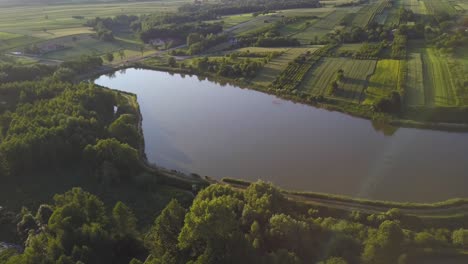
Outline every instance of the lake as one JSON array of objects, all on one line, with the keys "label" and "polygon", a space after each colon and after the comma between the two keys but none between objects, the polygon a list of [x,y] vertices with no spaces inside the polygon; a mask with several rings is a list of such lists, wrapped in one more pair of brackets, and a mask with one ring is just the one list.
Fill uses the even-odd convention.
[{"label": "lake", "polygon": [[383,127],[366,120],[280,99],[274,96],[229,85],[222,85],[195,77],[141,69],[127,69],[108,76],[101,76],[94,83],[114,89],[137,94],[143,118],[143,127],[148,161],[163,167],[220,179],[224,177],[238,178],[253,181],[260,179],[271,182],[286,189],[341,194],[356,197],[399,201],[432,202],[457,197],[468,197],[468,133],[455,133],[416,129]]}]

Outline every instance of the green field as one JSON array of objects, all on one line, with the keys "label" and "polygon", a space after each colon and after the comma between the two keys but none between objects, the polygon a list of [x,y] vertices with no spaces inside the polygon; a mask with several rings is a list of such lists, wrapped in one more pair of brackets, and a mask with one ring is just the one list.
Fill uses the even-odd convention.
[{"label": "green field", "polygon": [[335,78],[338,70],[342,69],[344,72],[344,77],[339,86],[336,96],[360,102],[362,99],[363,91],[366,86],[368,76],[373,73],[376,65],[376,60],[361,60],[342,58],[325,58],[307,74],[299,88],[308,93],[315,95],[324,95],[327,89]]},{"label": "green field", "polygon": [[351,23],[353,26],[364,27],[368,25],[377,15],[381,14],[386,6],[385,0],[375,0],[370,2],[370,3],[366,5],[354,15],[354,18]]},{"label": "green field", "polygon": [[455,93],[451,74],[448,67],[446,59],[438,54],[433,48],[427,48],[423,50],[422,56],[424,80],[426,105],[431,106],[444,106],[457,105],[457,99]]},{"label": "green field", "polygon": [[305,53],[308,51],[313,52],[319,48],[317,47],[306,47],[304,48],[249,48],[245,48],[240,50],[244,50],[248,49],[252,52],[284,52],[283,54],[273,59],[266,64],[264,66],[259,72],[252,82],[258,85],[265,86],[265,87],[270,85],[288,65],[289,62],[293,60],[300,55]]},{"label": "green field", "polygon": [[[103,55],[108,52],[115,52],[119,50],[124,50],[126,57],[131,57],[137,54],[140,54],[140,49],[141,43],[132,41],[125,38],[116,38],[116,40],[110,42],[102,41],[87,34],[82,34],[80,35],[74,35],[74,39],[69,36],[41,42],[36,44],[39,47],[46,46],[52,44],[60,44],[65,46],[65,49],[49,52],[43,55],[42,58],[46,59],[65,60],[76,58],[86,54]],[[119,54],[114,54],[115,59],[120,59]],[[154,52],[155,51],[146,49],[146,51],[150,51]]]},{"label": "green field", "polygon": [[21,36],[22,35],[6,32],[0,32],[0,41],[2,41],[16,38]]},{"label": "green field", "polygon": [[409,53],[408,63],[407,65],[408,69],[408,73],[406,81],[406,105],[425,105],[425,100],[424,83],[422,61],[421,54],[415,52],[410,54]]},{"label": "green field", "polygon": [[427,14],[427,10],[423,1],[421,0],[404,0],[403,7],[404,5],[404,8],[412,11],[416,14],[422,15]]},{"label": "green field", "polygon": [[456,10],[448,1],[444,0],[424,0],[425,5],[429,14],[446,13],[450,15],[454,15],[458,12]]},{"label": "green field", "polygon": [[[0,7],[0,51],[22,50],[26,46],[36,43],[48,43],[45,41],[58,42],[69,36],[79,36],[93,33],[92,29],[83,26],[87,19],[91,19],[97,17],[110,17],[122,14],[129,15],[137,15],[158,12],[162,12],[175,11],[177,7],[190,1],[180,0],[168,0],[159,2],[113,3],[79,4],[57,5],[52,5],[44,6],[38,5]],[[77,44],[77,50],[72,51],[75,45],[69,45],[71,48],[67,51],[61,51],[54,54],[48,54],[46,58],[65,59],[88,52],[94,50],[102,50],[101,46],[108,44],[100,44],[96,47],[85,48],[88,44],[84,43],[82,44]],[[83,19],[72,18],[74,16],[83,16]]]},{"label": "green field", "polygon": [[225,28],[229,28],[248,21],[253,19],[254,17],[250,13],[248,14],[243,14],[227,16],[222,17],[219,21],[224,21],[223,24],[223,25]]},{"label": "green field", "polygon": [[374,73],[369,80],[368,86],[366,90],[366,99],[364,103],[372,103],[376,99],[389,96],[392,91],[397,90],[397,86],[399,77],[399,69],[401,64],[399,60],[390,60],[387,59],[383,60],[379,60],[376,68]]},{"label": "green field", "polygon": [[[29,35],[41,31],[46,27],[48,30],[81,27],[86,20],[97,17],[108,17],[122,14],[129,15],[134,15],[158,12],[175,11],[177,7],[190,1],[178,0],[166,0],[161,1],[126,3],[85,4],[59,5],[40,6],[36,5],[16,7],[2,7],[0,10],[0,31],[24,34]],[[84,16],[86,19],[76,19],[71,16]]]},{"label": "green field", "polygon": [[341,9],[337,9],[326,16],[314,22],[303,30],[297,33],[292,35],[292,37],[299,39],[302,44],[308,44],[312,41],[316,41],[322,39],[324,36],[332,31],[348,13],[348,11]]}]

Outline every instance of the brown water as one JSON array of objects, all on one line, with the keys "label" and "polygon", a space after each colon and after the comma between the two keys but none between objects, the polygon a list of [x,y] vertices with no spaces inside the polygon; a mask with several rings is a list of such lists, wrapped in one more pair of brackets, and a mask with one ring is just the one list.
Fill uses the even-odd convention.
[{"label": "brown water", "polygon": [[468,197],[468,134],[402,128],[393,130],[386,128],[384,133],[369,121],[280,99],[274,96],[229,85],[224,86],[194,77],[147,70],[130,69],[115,73],[114,77],[103,76],[96,80],[97,84],[120,90],[137,94],[143,117],[143,127],[148,159],[159,166],[218,178],[229,177],[251,180],[263,179],[288,189],[341,194],[359,197],[400,201],[431,202],[457,197]]}]

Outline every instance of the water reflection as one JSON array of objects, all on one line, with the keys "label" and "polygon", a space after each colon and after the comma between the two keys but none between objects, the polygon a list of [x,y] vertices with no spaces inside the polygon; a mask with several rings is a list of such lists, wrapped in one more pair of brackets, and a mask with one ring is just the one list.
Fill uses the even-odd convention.
[{"label": "water reflection", "polygon": [[402,128],[398,129],[390,126],[283,100],[271,95],[229,85],[223,86],[197,76],[186,76],[146,70],[128,69],[125,73],[117,72],[115,78],[103,76],[96,80],[97,84],[137,94],[143,117],[143,127],[146,145],[146,152],[149,160],[163,167],[215,177],[232,177],[250,180],[263,179],[289,189],[334,193],[369,198],[390,200],[427,202],[468,196],[468,179],[466,172],[468,168],[468,134]]}]

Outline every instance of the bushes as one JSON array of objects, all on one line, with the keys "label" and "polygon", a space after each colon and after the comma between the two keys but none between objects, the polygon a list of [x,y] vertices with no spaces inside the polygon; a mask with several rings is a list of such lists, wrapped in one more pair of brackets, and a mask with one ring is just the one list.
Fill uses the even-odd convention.
[{"label": "bushes", "polygon": [[397,91],[393,91],[389,97],[384,97],[379,99],[374,105],[374,109],[379,112],[382,112],[395,114],[399,114],[401,111],[402,104],[400,95]]},{"label": "bushes", "polygon": [[392,46],[391,57],[397,59],[406,59],[406,52],[407,38],[406,36],[399,33],[396,33],[394,37],[394,38]]},{"label": "bushes", "polygon": [[285,37],[259,37],[256,42],[254,46],[263,47],[281,47],[298,46],[301,44],[300,43],[297,39]]},{"label": "bushes", "polygon": [[143,170],[142,165],[139,159],[138,151],[127,144],[119,142],[117,139],[112,138],[110,139],[98,140],[95,145],[88,145],[84,150],[84,155],[87,160],[89,165],[94,169],[99,181],[107,183],[118,183],[122,181],[127,181],[131,180]]}]

